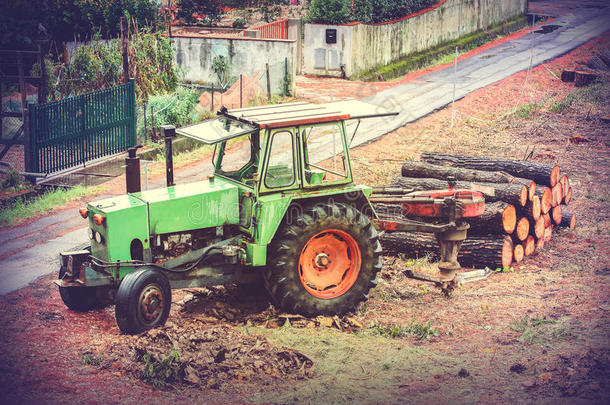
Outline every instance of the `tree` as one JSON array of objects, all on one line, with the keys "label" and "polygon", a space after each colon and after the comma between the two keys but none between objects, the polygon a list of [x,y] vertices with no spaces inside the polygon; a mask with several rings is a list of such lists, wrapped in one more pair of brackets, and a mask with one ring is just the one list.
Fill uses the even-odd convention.
[{"label": "tree", "polygon": [[202,22],[206,25],[212,25],[218,22],[222,17],[224,4],[222,0],[179,0],[178,7],[177,18],[182,19],[188,24],[192,24]]},{"label": "tree", "polygon": [[312,0],[307,15],[307,21],[314,23],[339,24],[350,22],[350,14],[351,0]]}]

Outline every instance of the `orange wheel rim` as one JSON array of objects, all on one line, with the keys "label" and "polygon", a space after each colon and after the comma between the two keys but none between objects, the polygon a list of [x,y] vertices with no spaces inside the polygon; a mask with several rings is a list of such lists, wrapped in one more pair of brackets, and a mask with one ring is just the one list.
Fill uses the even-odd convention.
[{"label": "orange wheel rim", "polygon": [[361,251],[356,241],[349,233],[336,229],[329,229],[314,235],[305,245],[300,254],[298,271],[301,282],[309,293],[318,298],[329,299],[343,295],[353,286],[357,279],[361,268]]}]

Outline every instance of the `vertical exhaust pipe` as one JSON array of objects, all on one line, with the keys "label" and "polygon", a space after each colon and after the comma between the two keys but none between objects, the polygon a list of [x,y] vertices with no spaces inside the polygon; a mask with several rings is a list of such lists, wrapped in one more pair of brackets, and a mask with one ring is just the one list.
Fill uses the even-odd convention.
[{"label": "vertical exhaust pipe", "polygon": [[136,149],[141,146],[137,146],[128,149],[128,156],[125,160],[126,164],[126,192],[131,193],[140,192],[141,190],[140,162],[140,158],[136,154]]},{"label": "vertical exhaust pipe", "polygon": [[176,128],[172,125],[161,125],[161,131],[164,138],[165,144],[166,173],[167,187],[174,186],[173,157],[173,149],[172,145],[173,139],[177,135],[175,134]]}]

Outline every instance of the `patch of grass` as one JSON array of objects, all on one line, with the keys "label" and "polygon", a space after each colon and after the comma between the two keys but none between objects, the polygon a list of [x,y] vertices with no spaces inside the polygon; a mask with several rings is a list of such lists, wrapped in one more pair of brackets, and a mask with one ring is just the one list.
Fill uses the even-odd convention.
[{"label": "patch of grass", "polygon": [[82,363],[85,365],[100,366],[103,360],[103,356],[99,356],[99,357],[89,353],[87,353],[82,356]]},{"label": "patch of grass", "polygon": [[19,223],[27,219],[43,213],[49,212],[62,206],[68,202],[99,191],[102,187],[98,186],[90,187],[77,186],[67,190],[59,189],[47,192],[40,196],[32,200],[25,202],[19,200],[11,206],[0,210],[0,226],[11,226]]},{"label": "patch of grass", "polygon": [[292,348],[305,354],[315,362],[315,371],[312,378],[293,383],[288,388],[268,390],[252,397],[252,401],[259,403],[321,403],[342,404],[365,403],[387,403],[396,401],[395,392],[397,384],[410,384],[422,381],[432,381],[435,375],[446,372],[447,364],[453,365],[454,361],[447,356],[419,347],[398,344],[393,340],[369,334],[350,334],[331,329],[282,328],[270,329],[259,327],[246,327],[242,329],[244,333],[263,335],[275,346]]},{"label": "patch of grass", "polygon": [[521,333],[519,340],[524,343],[531,344],[547,344],[552,341],[557,340],[564,340],[572,336],[570,332],[570,326],[566,319],[560,320],[551,319],[544,317],[537,316],[532,318],[526,318],[516,319],[510,322],[509,327],[510,329]]},{"label": "patch of grass", "polygon": [[438,336],[438,331],[432,327],[431,320],[424,324],[420,323],[414,319],[413,319],[410,325],[405,327],[396,324],[388,325],[381,325],[375,324],[368,327],[363,333],[392,339],[402,337],[413,336],[419,339],[426,339],[434,336]]},{"label": "patch of grass", "polygon": [[15,189],[15,190],[20,188],[23,181],[23,177],[16,170],[12,168],[3,174],[3,178],[0,184],[0,189]]},{"label": "patch of grass", "polygon": [[150,384],[156,389],[162,389],[166,388],[173,383],[180,380],[180,372],[181,366],[179,361],[180,357],[180,352],[174,348],[172,350],[160,359],[154,359],[150,353],[144,354],[142,358],[144,365],[141,374],[142,380]]},{"label": "patch of grass", "polygon": [[514,113],[514,116],[519,119],[531,119],[535,115],[541,111],[542,107],[540,104],[534,103],[528,103],[518,107]]}]

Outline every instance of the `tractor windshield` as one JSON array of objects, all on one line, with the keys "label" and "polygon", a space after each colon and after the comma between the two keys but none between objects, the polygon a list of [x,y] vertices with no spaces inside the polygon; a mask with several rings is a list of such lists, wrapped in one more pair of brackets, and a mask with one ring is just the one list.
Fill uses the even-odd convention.
[{"label": "tractor windshield", "polygon": [[208,144],[215,144],[258,131],[258,128],[243,122],[224,117],[218,117],[178,129],[176,133],[202,142]]},{"label": "tractor windshield", "polygon": [[236,139],[228,142],[224,141],[219,145],[217,158],[215,164],[215,173],[235,180],[247,185],[253,186],[254,182],[253,174],[257,171],[258,167],[260,143],[260,136],[258,131],[244,138]]}]

